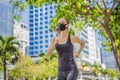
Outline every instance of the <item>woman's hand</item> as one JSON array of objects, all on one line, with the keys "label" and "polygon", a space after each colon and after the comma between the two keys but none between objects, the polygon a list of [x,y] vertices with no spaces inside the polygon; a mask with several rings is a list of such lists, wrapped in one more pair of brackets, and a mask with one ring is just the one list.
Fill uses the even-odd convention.
[{"label": "woman's hand", "polygon": [[73,54],[75,58],[78,58],[80,54],[81,53],[76,52]]}]

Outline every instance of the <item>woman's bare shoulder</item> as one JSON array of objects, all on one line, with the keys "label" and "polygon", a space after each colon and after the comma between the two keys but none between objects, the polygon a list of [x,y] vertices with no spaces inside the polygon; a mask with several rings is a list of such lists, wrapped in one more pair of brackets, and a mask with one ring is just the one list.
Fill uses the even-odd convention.
[{"label": "woman's bare shoulder", "polygon": [[77,36],[74,35],[70,35],[71,39],[73,39],[77,37]]}]

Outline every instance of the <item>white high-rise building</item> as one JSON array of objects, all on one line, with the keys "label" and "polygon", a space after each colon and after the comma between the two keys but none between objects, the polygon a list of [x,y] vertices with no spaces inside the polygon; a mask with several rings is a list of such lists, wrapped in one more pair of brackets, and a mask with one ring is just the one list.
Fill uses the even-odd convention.
[{"label": "white high-rise building", "polygon": [[[95,34],[95,30],[92,29],[92,27],[86,26],[84,27],[82,27],[84,28],[80,31],[76,29],[75,30],[75,35],[79,37],[80,39],[84,41],[85,45],[84,49],[83,50],[79,59],[79,61],[84,62],[82,63],[87,62],[91,62],[89,63],[94,64],[96,62],[97,63],[101,63],[100,50],[100,49],[96,47],[96,41]],[[78,50],[80,46],[79,47],[76,43],[75,47],[75,51],[77,51]]]},{"label": "white high-rise building", "polygon": [[26,24],[20,23],[16,21],[14,22],[14,26],[13,33],[14,37],[16,37],[20,44],[19,50],[21,51],[19,52],[22,52],[24,57],[26,54],[27,56],[29,49],[28,51],[29,47],[29,28]]},{"label": "white high-rise building", "polygon": [[[98,63],[102,65],[101,63],[100,48],[96,47],[96,41],[95,34],[95,30],[92,29],[92,27],[86,26],[81,30],[81,31],[72,27],[74,29],[75,33],[76,36],[80,38],[80,39],[84,41],[85,45],[85,46],[79,58],[77,59],[76,60],[78,66],[79,72],[78,80],[79,78],[80,80],[83,79],[91,79],[95,78],[95,76],[91,74],[91,72],[88,66],[88,69],[87,67],[85,71],[80,69],[83,67],[81,67],[81,63],[90,63],[91,64]],[[80,46],[77,44],[75,44],[74,47],[74,53],[76,50],[77,52]]]}]

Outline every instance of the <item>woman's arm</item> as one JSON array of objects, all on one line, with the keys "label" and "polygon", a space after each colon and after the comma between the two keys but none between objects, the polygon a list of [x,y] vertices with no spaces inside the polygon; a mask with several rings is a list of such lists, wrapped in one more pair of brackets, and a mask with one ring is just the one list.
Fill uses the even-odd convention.
[{"label": "woman's arm", "polygon": [[48,55],[50,56],[52,53],[56,44],[58,41],[58,40],[55,36],[55,39],[54,37],[48,49]]},{"label": "woman's arm", "polygon": [[79,56],[85,45],[83,41],[76,36],[72,36],[72,44],[76,43],[80,44],[80,46],[79,50],[75,53],[74,52],[74,57],[79,57]]}]

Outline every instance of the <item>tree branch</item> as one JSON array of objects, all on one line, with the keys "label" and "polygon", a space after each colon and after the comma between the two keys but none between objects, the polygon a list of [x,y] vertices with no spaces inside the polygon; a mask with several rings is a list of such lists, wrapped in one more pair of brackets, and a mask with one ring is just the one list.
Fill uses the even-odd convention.
[{"label": "tree branch", "polygon": [[112,1],[114,1],[112,6],[108,14],[110,18],[110,14],[111,15],[115,5],[115,0]]},{"label": "tree branch", "polygon": [[103,11],[103,10],[98,2],[94,0],[95,3],[97,4],[101,11]]},{"label": "tree branch", "polygon": [[106,11],[107,9],[107,7],[104,0],[102,0],[103,4],[105,8]]}]

